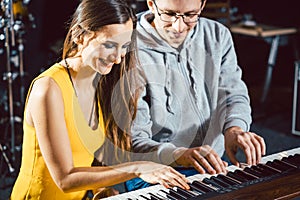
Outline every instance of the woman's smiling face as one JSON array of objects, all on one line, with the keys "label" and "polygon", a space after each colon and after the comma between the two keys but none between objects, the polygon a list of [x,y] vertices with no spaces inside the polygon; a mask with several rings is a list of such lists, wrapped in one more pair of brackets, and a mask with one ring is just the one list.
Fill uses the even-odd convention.
[{"label": "woman's smiling face", "polygon": [[131,20],[130,20],[124,24],[116,24],[108,25],[104,27],[99,31],[95,33],[95,35],[92,39],[87,36],[84,36],[83,40],[83,47],[81,53],[82,61],[84,66],[88,66],[90,67],[99,73],[103,75],[108,74],[111,70],[114,64],[118,64],[121,62],[121,58],[125,56],[127,52],[127,50],[130,45],[131,41],[131,37],[133,29],[133,24]]}]

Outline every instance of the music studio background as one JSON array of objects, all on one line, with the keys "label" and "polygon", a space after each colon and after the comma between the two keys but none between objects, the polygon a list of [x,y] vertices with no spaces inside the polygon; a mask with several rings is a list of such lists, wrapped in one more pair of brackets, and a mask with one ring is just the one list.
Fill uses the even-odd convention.
[{"label": "music studio background", "polygon": [[[20,155],[22,139],[22,117],[23,107],[21,101],[20,87],[25,87],[25,96],[28,87],[32,79],[41,72],[46,69],[54,62],[59,59],[63,40],[66,33],[66,22],[74,11],[79,0],[37,0],[25,1],[13,0],[14,4],[25,3],[21,9],[26,9],[27,13],[23,15],[21,21],[24,25],[20,31],[22,31],[20,38],[24,48],[23,50],[24,74],[22,81],[20,80],[19,65],[12,64],[11,69],[16,73],[11,84],[12,88],[14,117],[15,121],[15,159],[11,159],[10,145],[11,136],[9,102],[9,93],[8,89],[9,85],[7,78],[7,62],[5,42],[5,25],[2,23],[5,16],[4,7],[0,8],[0,17],[1,21],[0,26],[0,136],[0,142],[12,166],[16,171],[10,172],[3,155],[0,151],[0,199],[7,199],[18,170],[20,163]],[[266,105],[263,109],[264,113],[261,113],[261,107],[259,101],[265,76],[267,61],[270,45],[264,41],[248,37],[234,36],[236,49],[240,65],[243,70],[243,76],[245,81],[249,88],[254,119],[252,130],[263,135],[265,137],[268,149],[266,153],[272,153],[300,146],[300,136],[293,135],[291,132],[292,110],[292,105],[294,77],[294,62],[293,51],[291,41],[279,47],[277,61],[273,74],[271,86]],[[239,15],[250,14],[256,22],[270,25],[300,28],[300,8],[295,0],[280,1],[278,0],[231,0],[232,6],[235,10],[235,15]],[[136,6],[136,10],[139,11],[146,9],[146,5],[145,1],[130,0],[131,3]],[[297,39],[299,52],[300,37],[298,33]],[[11,51],[19,48],[17,40],[16,47],[11,47]],[[10,0],[0,0],[1,5]],[[10,57],[14,57],[13,52]]]}]

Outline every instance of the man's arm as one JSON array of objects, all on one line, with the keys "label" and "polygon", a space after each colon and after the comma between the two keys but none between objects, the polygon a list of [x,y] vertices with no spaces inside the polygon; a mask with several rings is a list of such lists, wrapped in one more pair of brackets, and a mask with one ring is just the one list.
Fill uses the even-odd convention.
[{"label": "man's arm", "polygon": [[242,79],[242,71],[238,64],[233,42],[231,35],[227,28],[224,35],[224,39],[221,43],[222,47],[222,58],[221,62],[220,71],[218,91],[218,103],[219,111],[218,109],[219,116],[224,116],[225,122],[223,132],[228,128],[233,126],[237,126],[241,128],[246,131],[249,131],[251,122],[252,122],[251,113],[250,100],[247,87],[245,83]]},{"label": "man's arm", "polygon": [[242,80],[242,72],[237,63],[237,60],[231,35],[228,30],[223,43],[224,47],[220,73],[219,92],[218,102],[220,106],[219,115],[225,117],[225,122],[223,130],[225,138],[225,150],[230,160],[233,164],[238,165],[238,162],[235,156],[238,148],[241,148],[245,154],[248,165],[257,164],[265,153],[265,143],[263,138],[254,133],[250,132],[251,116],[250,98],[249,98],[247,86]]}]

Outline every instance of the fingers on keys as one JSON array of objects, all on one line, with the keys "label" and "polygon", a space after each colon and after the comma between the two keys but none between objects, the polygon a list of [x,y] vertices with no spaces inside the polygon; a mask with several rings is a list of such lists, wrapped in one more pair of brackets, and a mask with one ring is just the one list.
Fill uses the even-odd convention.
[{"label": "fingers on keys", "polygon": [[160,177],[162,179],[159,182],[165,187],[167,188],[177,186],[184,189],[190,189],[190,188],[188,184],[189,181],[188,180],[185,176],[177,171],[173,168],[172,167],[168,167],[169,172],[164,174]]},{"label": "fingers on keys", "polygon": [[240,140],[240,146],[243,150],[245,154],[247,163],[249,165],[255,165],[259,163],[263,155],[265,155],[266,148],[265,145],[264,139],[258,135],[254,133],[250,132],[245,132],[243,139]]},{"label": "fingers on keys", "polygon": [[228,164],[224,161],[221,160],[221,159],[215,151],[210,147],[206,145],[193,150],[195,151],[192,154],[192,159],[191,163],[195,168],[197,170],[201,173],[203,173],[207,172],[211,174],[221,173],[225,173],[226,171],[226,167]]}]

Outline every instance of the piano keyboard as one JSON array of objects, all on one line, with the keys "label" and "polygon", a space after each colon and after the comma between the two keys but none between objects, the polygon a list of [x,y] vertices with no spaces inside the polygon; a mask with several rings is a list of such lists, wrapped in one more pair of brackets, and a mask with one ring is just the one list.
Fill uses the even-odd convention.
[{"label": "piano keyboard", "polygon": [[[247,199],[246,192],[249,198],[260,194],[260,192],[264,195],[282,195],[288,195],[290,192],[300,196],[300,147],[289,150],[263,157],[260,164],[255,166],[240,168],[232,165],[227,168],[228,172],[225,174],[212,175],[208,174],[197,174],[193,176],[187,177],[191,184],[190,183],[191,190],[183,190],[180,188],[176,188],[167,189],[160,185],[156,185],[130,192],[121,194],[103,199],[108,200],[177,200],[188,199],[186,200],[215,199],[222,198],[222,200],[235,198],[236,199]],[[282,189],[274,188],[275,182],[273,184],[271,180],[277,180],[276,184],[282,185]],[[293,188],[287,191],[286,187]],[[239,194],[241,198],[237,198]],[[272,191],[276,194],[271,194]],[[242,197],[242,192],[245,195]],[[287,186],[283,184],[290,184]],[[270,191],[268,192],[268,187]]]}]

